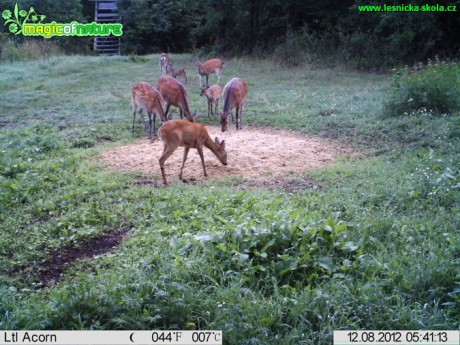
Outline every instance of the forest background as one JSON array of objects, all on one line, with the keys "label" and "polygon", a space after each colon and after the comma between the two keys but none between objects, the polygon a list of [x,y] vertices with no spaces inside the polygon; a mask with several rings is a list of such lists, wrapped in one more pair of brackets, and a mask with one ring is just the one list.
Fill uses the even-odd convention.
[{"label": "forest background", "polygon": [[[442,59],[456,59],[460,51],[460,17],[458,13],[460,1],[431,1],[423,0],[409,1],[412,6],[455,6],[456,11],[382,12],[366,12],[358,10],[361,5],[399,5],[403,3],[391,1],[327,0],[321,2],[309,0],[118,0],[124,30],[122,50],[123,54],[148,54],[163,51],[174,53],[193,53],[202,57],[212,56],[231,57],[247,55],[259,58],[267,58],[284,65],[298,65],[312,63],[327,65],[345,64],[347,67],[378,71],[432,59],[437,55]],[[22,8],[33,6],[36,11],[47,16],[46,22],[53,20],[63,22],[73,21],[94,22],[94,2],[86,0],[21,0],[17,3]],[[37,54],[55,54],[59,51],[66,54],[90,54],[92,49],[92,38],[65,37],[43,39],[43,45],[33,48],[38,50]],[[0,32],[0,59],[5,60],[19,60],[24,55],[20,48],[26,38],[6,32],[8,27],[1,27]],[[16,0],[0,0],[0,10],[13,9]]]}]

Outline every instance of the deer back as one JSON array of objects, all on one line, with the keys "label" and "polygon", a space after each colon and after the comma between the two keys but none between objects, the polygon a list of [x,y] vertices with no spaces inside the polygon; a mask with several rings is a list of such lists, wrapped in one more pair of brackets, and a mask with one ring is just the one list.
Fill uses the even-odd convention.
[{"label": "deer back", "polygon": [[197,62],[196,64],[198,73],[202,75],[207,75],[223,70],[224,66],[224,62],[222,60],[218,59],[212,59],[202,62]]},{"label": "deer back", "polygon": [[148,114],[154,113],[159,114],[162,121],[167,121],[163,109],[161,96],[158,90],[148,83],[144,82],[138,82],[133,85],[131,94],[133,106],[136,105]]},{"label": "deer back", "polygon": [[224,104],[223,114],[228,115],[233,108],[242,106],[242,105],[246,100],[247,95],[249,88],[248,83],[244,80],[240,78],[233,78],[225,85],[223,94]]},{"label": "deer back", "polygon": [[204,95],[210,101],[215,101],[219,99],[222,93],[222,88],[221,86],[217,84],[214,84],[208,87],[203,87],[202,86],[200,95],[202,96]]},{"label": "deer back", "polygon": [[184,85],[181,82],[174,78],[169,76],[164,76],[159,79],[157,86],[162,98],[168,103],[172,105],[176,106],[180,108],[184,111],[186,116],[188,120],[193,122],[193,117],[190,113],[189,107],[187,99],[187,92]]}]

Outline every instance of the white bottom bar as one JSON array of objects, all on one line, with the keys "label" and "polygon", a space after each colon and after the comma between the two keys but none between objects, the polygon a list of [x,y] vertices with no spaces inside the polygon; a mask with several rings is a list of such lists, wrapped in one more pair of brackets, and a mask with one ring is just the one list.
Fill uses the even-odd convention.
[{"label": "white bottom bar", "polygon": [[187,345],[191,344],[214,345],[222,345],[222,331],[182,331],[178,330],[172,331],[155,331],[150,331],[0,331],[0,344],[15,345],[31,344],[52,345],[147,345],[155,344],[160,345]]},{"label": "white bottom bar", "polygon": [[433,344],[456,345],[460,345],[460,331],[421,330],[405,331],[392,330],[380,331],[354,331],[334,331],[333,335],[334,341],[334,345],[345,345],[356,344],[365,345],[369,344],[376,345],[382,345],[395,344],[402,345],[425,344]]}]

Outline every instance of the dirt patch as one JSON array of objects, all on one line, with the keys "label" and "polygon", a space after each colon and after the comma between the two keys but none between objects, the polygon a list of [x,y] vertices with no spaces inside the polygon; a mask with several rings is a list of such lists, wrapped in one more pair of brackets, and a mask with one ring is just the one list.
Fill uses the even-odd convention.
[{"label": "dirt patch", "polygon": [[[228,154],[228,166],[223,166],[210,150],[204,149],[205,163],[209,179],[218,179],[226,177],[241,177],[250,183],[257,183],[263,185],[277,183],[297,178],[310,170],[333,164],[339,156],[353,154],[351,149],[324,140],[318,137],[306,135],[295,132],[262,128],[246,128],[240,132],[231,127],[229,132],[222,133],[218,126],[207,126],[209,134],[213,139],[217,136],[221,140],[225,140]],[[161,185],[161,174],[158,161],[163,151],[163,144],[160,139],[151,143],[145,137],[132,145],[118,147],[103,153],[98,160],[111,169],[142,173],[144,185],[147,178],[154,181],[151,185]],[[183,178],[192,181],[199,181],[204,180],[200,159],[195,150],[191,150],[183,172]],[[183,149],[179,147],[165,163],[165,169],[169,183],[177,182],[183,156]]]},{"label": "dirt patch", "polygon": [[131,227],[124,227],[114,232],[106,233],[94,238],[89,242],[81,244],[78,248],[70,246],[63,248],[52,256],[49,260],[39,264],[38,266],[34,265],[23,268],[14,273],[24,275],[29,274],[33,274],[37,276],[41,284],[45,286],[49,286],[62,280],[66,271],[74,261],[95,257],[109,252],[121,244]]}]

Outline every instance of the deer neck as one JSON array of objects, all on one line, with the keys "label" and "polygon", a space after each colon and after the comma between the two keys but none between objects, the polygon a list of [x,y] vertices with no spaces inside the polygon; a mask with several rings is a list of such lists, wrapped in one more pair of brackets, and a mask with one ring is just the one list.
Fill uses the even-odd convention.
[{"label": "deer neck", "polygon": [[219,148],[211,138],[209,135],[208,135],[204,144],[204,146],[210,150],[215,156],[219,158],[219,152],[220,154]]}]

